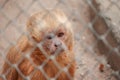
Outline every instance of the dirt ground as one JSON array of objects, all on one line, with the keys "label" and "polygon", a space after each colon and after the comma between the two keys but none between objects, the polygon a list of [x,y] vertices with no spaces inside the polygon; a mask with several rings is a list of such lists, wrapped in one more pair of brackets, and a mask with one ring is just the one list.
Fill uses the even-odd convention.
[{"label": "dirt ground", "polygon": [[[53,0],[51,5],[51,1],[49,0],[26,0],[27,3],[25,3],[25,0],[0,0],[0,26],[0,57],[0,67],[1,69],[4,60],[2,56],[3,55],[5,55],[8,50],[10,47],[10,46],[15,44],[17,40],[22,34],[26,32],[25,25],[26,27],[26,21],[30,15],[42,9],[46,9],[61,8],[67,15],[73,24],[73,28],[75,37],[75,47],[74,49],[76,57],[77,64],[76,79],[77,80],[116,80],[112,74],[113,71],[111,69],[109,65],[108,65],[105,57],[99,53],[95,46],[96,46],[97,40],[92,33],[89,28],[90,21],[89,19],[90,17],[88,5],[86,1],[87,0]],[[104,71],[102,72],[99,71],[99,66],[100,64],[104,64]]]}]

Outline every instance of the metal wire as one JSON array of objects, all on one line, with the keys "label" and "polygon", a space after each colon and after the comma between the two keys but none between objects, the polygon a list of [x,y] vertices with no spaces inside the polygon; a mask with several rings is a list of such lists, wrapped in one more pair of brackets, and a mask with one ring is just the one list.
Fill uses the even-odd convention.
[{"label": "metal wire", "polygon": [[[16,69],[24,80],[30,80],[33,75],[34,75],[35,71],[40,70],[47,80],[56,80],[62,71],[65,71],[68,77],[72,80],[72,78],[67,70],[70,66],[71,64],[62,69],[55,59],[55,55],[50,57],[42,47],[42,42],[38,44],[31,38],[25,28],[26,26],[26,22],[31,15],[32,14],[41,10],[41,9],[46,10],[47,10],[49,15],[54,9],[59,8],[65,12],[68,18],[72,24],[72,27],[74,32],[75,46],[74,45],[75,60],[72,60],[77,62],[75,77],[75,80],[115,80],[120,79],[120,62],[119,64],[120,58],[120,44],[119,46],[120,35],[119,37],[120,30],[116,30],[119,29],[120,20],[120,0],[106,0],[104,3],[104,0],[53,0],[52,2],[49,0],[44,0],[46,1],[40,0],[1,0],[0,3],[0,66],[0,80],[7,80],[6,75],[10,72],[11,68],[9,69],[8,70],[6,74],[2,74],[2,71],[4,62],[7,62],[11,67]],[[10,63],[10,62],[6,57],[7,54],[12,46],[16,45],[22,35],[26,35],[33,44],[35,44],[34,48],[28,52],[30,54],[23,54],[18,47],[16,48],[18,52],[22,54],[22,59],[15,64]],[[42,52],[45,56],[47,58],[41,66],[36,66],[32,60],[31,61],[30,57],[32,53],[36,48],[37,46]],[[29,60],[31,64],[35,67],[35,69],[30,75],[26,76],[20,71],[19,67],[18,67],[25,58]],[[44,70],[44,67],[50,59],[54,62],[55,66],[59,69],[59,71],[54,78],[49,78]],[[102,63],[104,66],[104,72],[99,72],[99,67]],[[118,14],[118,19],[114,19],[116,18],[115,14]],[[67,49],[65,45],[65,49],[67,53]],[[67,22],[66,20],[64,24],[68,23]],[[43,17],[44,20],[44,18],[47,14]],[[113,10],[113,6],[115,7]],[[114,12],[112,13],[109,12]]]}]

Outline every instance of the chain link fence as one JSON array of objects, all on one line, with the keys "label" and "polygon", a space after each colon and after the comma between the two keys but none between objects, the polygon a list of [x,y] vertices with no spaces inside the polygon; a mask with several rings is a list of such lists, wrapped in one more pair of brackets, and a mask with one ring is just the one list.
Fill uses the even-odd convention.
[{"label": "chain link fence", "polygon": [[[62,72],[58,72],[55,77],[51,78],[47,75],[45,69],[44,71],[44,67],[47,63],[47,61],[42,64],[42,66],[43,67],[34,65],[33,61],[32,61],[28,55],[22,55],[22,57],[18,63],[14,64],[13,64],[6,58],[7,52],[8,54],[11,47],[11,46],[15,46],[22,37],[20,37],[24,35],[28,36],[29,35],[26,30],[26,23],[30,16],[33,14],[42,10],[47,10],[48,12],[52,12],[53,10],[58,8],[59,9],[63,10],[72,24],[72,28],[74,33],[75,46],[74,47],[75,60],[77,64],[76,67],[75,75],[75,79],[73,80],[119,80],[120,78],[120,47],[119,43],[120,37],[119,35],[120,31],[119,23],[120,25],[120,0],[51,0],[53,1],[47,0],[0,0],[0,66],[0,80],[9,80],[13,79],[8,79],[7,73],[11,72],[10,71],[9,69],[6,74],[2,74],[3,66],[4,62],[6,62],[11,66],[15,68],[22,77],[23,78],[17,79],[17,78],[14,80],[31,80],[31,75],[32,76],[34,75],[34,71],[32,74],[26,76],[20,71],[19,66],[24,59],[25,56],[35,68],[35,71],[40,70],[47,80],[56,80],[60,74]],[[45,50],[38,44],[36,44],[34,48],[35,49],[30,50],[30,54],[38,47],[44,54],[48,59],[48,60],[52,57],[47,56]],[[64,69],[60,68],[60,65],[55,61],[57,60],[53,59],[54,64],[57,68],[66,72],[70,80],[72,80],[72,79],[68,72]],[[40,79],[32,79],[33,80],[42,80]],[[69,65],[68,67],[65,68],[69,68]],[[19,53],[19,48],[18,51]]]}]

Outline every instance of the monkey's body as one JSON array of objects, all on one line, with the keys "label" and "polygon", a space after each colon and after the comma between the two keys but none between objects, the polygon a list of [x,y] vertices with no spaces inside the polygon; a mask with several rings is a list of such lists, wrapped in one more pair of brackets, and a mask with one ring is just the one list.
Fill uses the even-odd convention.
[{"label": "monkey's body", "polygon": [[[29,41],[28,40],[26,36],[23,36],[16,46],[11,48],[7,55],[7,57],[8,61],[12,64],[10,65],[6,62],[4,65],[3,73],[7,73],[7,77],[6,75],[7,80],[24,80],[24,77],[23,79],[21,74],[20,76],[21,72],[24,76],[28,76],[32,74],[31,79],[32,80],[47,80],[45,76],[40,70],[34,68],[37,67],[35,66],[40,67],[46,60],[46,65],[44,65],[43,70],[44,70],[46,75],[51,78],[53,78],[59,74],[59,75],[57,79],[58,80],[71,80],[71,78],[73,78],[75,70],[75,62],[70,63],[70,60],[68,60],[72,58],[67,57],[66,54],[62,55],[60,55],[60,56],[56,58],[56,60],[58,63],[57,65],[61,67],[62,68],[63,68],[68,65],[70,65],[69,69],[68,70],[68,75],[63,71],[61,72],[60,71],[57,67],[54,62],[55,61],[49,60],[47,61],[48,60],[47,59],[44,55],[40,50],[41,49],[37,48],[31,53],[31,60],[27,59],[28,58],[23,58],[22,55],[27,54],[29,54],[29,50],[33,48],[34,48],[31,42]],[[18,64],[16,63],[21,62],[18,65],[19,71],[18,71],[13,67],[11,66],[14,64]],[[60,75],[59,72],[62,73]]]},{"label": "monkey's body", "polygon": [[[27,77],[29,76],[29,79],[32,80],[46,80],[49,78],[54,78],[57,80],[73,80],[75,71],[75,65],[73,49],[73,35],[70,27],[70,23],[68,22],[65,24],[64,22],[67,20],[63,12],[59,11],[53,11],[53,13],[55,18],[51,17],[51,15],[45,16],[47,17],[43,19],[41,23],[40,24],[41,19],[45,13],[38,13],[32,16],[29,20],[27,25],[28,31],[29,31],[31,36],[34,40],[36,43],[36,44],[26,36],[22,36],[19,40],[17,44],[9,50],[9,51],[6,58],[7,60],[4,65],[3,67],[3,71],[2,73],[6,75],[6,79],[9,80],[23,80]],[[44,52],[36,45],[40,43],[43,42],[43,44],[42,46],[47,55],[47,57],[46,57]],[[54,55],[55,58],[54,59],[48,58],[52,56],[50,55]],[[59,24],[63,24],[64,23],[65,25],[64,25],[60,27]],[[55,52],[56,54],[58,52],[58,53],[55,57]],[[54,35],[49,35],[52,33]],[[13,64],[17,64],[15,65],[13,67]],[[67,50],[67,51],[64,50],[68,49]],[[10,64],[7,63],[9,62]],[[59,52],[57,51],[59,50]],[[29,53],[29,57],[28,55]],[[42,69],[42,71],[40,70]],[[42,68],[41,67],[42,65]]]}]

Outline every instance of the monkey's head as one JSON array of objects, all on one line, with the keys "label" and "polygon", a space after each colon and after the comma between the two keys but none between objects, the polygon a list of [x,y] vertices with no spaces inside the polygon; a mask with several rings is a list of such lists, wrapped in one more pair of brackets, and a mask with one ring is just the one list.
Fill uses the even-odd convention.
[{"label": "monkey's head", "polygon": [[31,36],[37,43],[41,43],[42,42],[43,47],[48,54],[53,54],[57,51],[60,52],[64,52],[65,50],[72,51],[73,45],[73,33],[71,27],[71,25],[66,16],[63,12],[63,11],[57,9],[57,10],[48,11],[44,11],[38,12],[32,15],[28,21],[27,25],[27,29],[29,32]]}]

